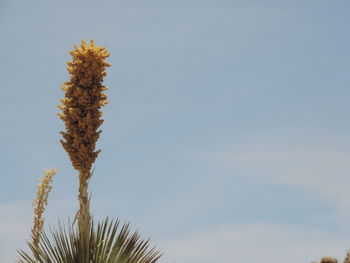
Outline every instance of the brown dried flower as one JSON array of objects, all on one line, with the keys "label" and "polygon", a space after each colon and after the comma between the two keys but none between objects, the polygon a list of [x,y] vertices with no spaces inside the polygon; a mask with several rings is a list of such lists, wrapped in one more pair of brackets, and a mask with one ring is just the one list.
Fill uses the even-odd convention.
[{"label": "brown dried flower", "polygon": [[83,172],[87,177],[91,176],[89,172],[99,152],[95,150],[95,146],[101,132],[98,129],[103,122],[101,118],[102,114],[100,108],[108,103],[107,96],[102,92],[108,88],[102,85],[103,78],[106,76],[105,68],[111,65],[104,60],[110,55],[104,47],[97,47],[92,40],[87,45],[83,40],[80,47],[75,46],[75,50],[70,52],[73,58],[73,61],[68,62],[68,71],[71,75],[70,81],[63,84],[62,89],[65,93],[65,98],[61,100],[62,105],[57,106],[64,112],[58,114],[65,124],[66,132],[61,132],[64,139],[61,143],[68,154],[75,169]]}]

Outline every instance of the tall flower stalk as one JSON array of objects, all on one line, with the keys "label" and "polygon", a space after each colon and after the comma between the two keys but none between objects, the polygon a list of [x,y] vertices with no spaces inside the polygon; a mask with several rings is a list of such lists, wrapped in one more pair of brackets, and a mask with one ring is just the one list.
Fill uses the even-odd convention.
[{"label": "tall flower stalk", "polygon": [[63,84],[62,89],[65,93],[65,97],[61,100],[62,104],[57,106],[63,111],[57,115],[64,121],[66,131],[61,132],[63,138],[60,142],[69,156],[73,166],[79,173],[79,192],[78,197],[80,205],[78,215],[78,227],[81,234],[87,234],[91,223],[91,217],[89,205],[88,187],[88,183],[91,176],[91,168],[97,157],[100,151],[95,149],[96,143],[101,132],[98,128],[103,124],[101,107],[108,103],[107,96],[102,92],[108,89],[102,85],[103,79],[107,74],[104,70],[111,65],[104,60],[109,56],[109,52],[103,47],[96,46],[93,40],[88,44],[82,40],[80,47],[74,46],[76,49],[70,52],[73,59],[67,63],[67,69],[71,76],[69,81]]},{"label": "tall flower stalk", "polygon": [[47,202],[47,196],[51,188],[50,184],[54,170],[46,174],[39,187],[38,196],[34,203],[37,207],[35,211],[35,222],[32,232],[33,240],[27,243],[33,255],[19,249],[20,258],[18,263],[128,263],[155,263],[160,257],[159,251],[154,248],[149,248],[149,240],[141,240],[139,232],[131,232],[128,223],[121,226],[118,220],[112,220],[106,219],[96,225],[92,221],[89,204],[88,183],[92,175],[91,168],[100,151],[94,148],[101,132],[99,128],[103,121],[101,107],[107,103],[107,97],[103,92],[108,88],[102,85],[103,79],[106,75],[105,69],[111,65],[104,60],[110,55],[105,48],[96,46],[93,41],[88,44],[82,40],[80,47],[76,46],[70,53],[74,59],[68,63],[68,71],[71,75],[69,83],[65,81],[62,88],[66,96],[61,100],[62,104],[57,106],[63,111],[57,115],[65,122],[65,131],[61,132],[63,138],[60,143],[68,154],[73,166],[79,172],[79,189],[78,193],[79,207],[77,215],[78,225],[70,224],[66,225],[60,224],[58,229],[51,231],[51,239],[43,229],[44,221],[42,215]]}]

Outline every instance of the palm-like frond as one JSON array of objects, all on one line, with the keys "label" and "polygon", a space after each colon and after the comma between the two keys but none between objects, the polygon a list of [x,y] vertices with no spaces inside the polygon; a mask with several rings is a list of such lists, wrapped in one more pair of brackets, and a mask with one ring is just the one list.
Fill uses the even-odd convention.
[{"label": "palm-like frond", "polygon": [[155,248],[149,248],[149,240],[142,240],[138,232],[131,233],[129,223],[123,224],[120,228],[120,220],[111,221],[107,218],[95,227],[92,223],[88,239],[82,239],[77,228],[69,224],[67,225],[60,223],[57,230],[51,230],[52,241],[45,232],[43,232],[41,242],[38,249],[31,242],[27,242],[32,253],[39,255],[38,261],[32,256],[21,250],[19,252],[20,256],[19,263],[155,263],[161,255]]}]

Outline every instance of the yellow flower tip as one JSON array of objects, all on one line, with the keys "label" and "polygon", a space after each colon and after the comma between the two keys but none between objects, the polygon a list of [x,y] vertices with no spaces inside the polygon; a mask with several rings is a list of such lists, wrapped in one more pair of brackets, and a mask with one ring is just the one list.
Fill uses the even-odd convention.
[{"label": "yellow flower tip", "polygon": [[44,170],[45,177],[46,176],[47,176],[51,177],[55,175],[60,170],[56,168],[51,168],[53,169],[48,169]]}]

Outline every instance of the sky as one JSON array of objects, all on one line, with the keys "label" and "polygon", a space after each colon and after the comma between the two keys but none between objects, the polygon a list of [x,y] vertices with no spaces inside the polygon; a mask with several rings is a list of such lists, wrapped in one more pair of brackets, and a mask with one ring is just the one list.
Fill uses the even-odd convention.
[{"label": "sky", "polygon": [[59,142],[64,125],[55,114],[60,111],[56,106],[65,95],[59,87],[69,79],[65,63],[70,60],[69,51],[82,40],[94,39],[96,44],[107,47],[111,54],[107,61],[112,64],[104,83],[110,88],[107,92],[110,103],[104,107],[102,133],[97,148],[102,150],[94,166],[94,175],[89,188],[92,195],[91,209],[95,218],[99,220],[107,216],[127,221],[165,254],[158,263],[226,263],[239,262],[286,263],[319,261],[322,256],[333,256],[342,262],[350,245],[350,88],[350,70],[349,1],[309,0],[175,0],[104,0],[98,1],[0,0],[1,47],[0,52],[1,91],[0,116],[1,125],[0,136],[1,181],[0,188],[0,262],[15,262],[17,248],[25,249],[33,219],[32,201],[35,196],[36,179],[42,176],[43,170],[55,167],[61,171],[55,176],[45,216],[47,225],[57,226],[57,219],[73,218],[78,207],[77,194],[77,175]]}]

